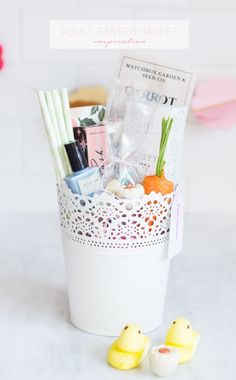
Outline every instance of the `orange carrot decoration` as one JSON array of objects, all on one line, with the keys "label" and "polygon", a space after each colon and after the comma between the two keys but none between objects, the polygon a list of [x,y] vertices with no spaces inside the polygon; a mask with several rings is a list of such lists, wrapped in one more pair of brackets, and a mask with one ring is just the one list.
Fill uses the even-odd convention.
[{"label": "orange carrot decoration", "polygon": [[168,119],[162,118],[162,127],[161,138],[160,142],[159,155],[156,167],[156,174],[154,175],[144,177],[143,185],[145,190],[145,194],[148,194],[153,191],[157,193],[161,193],[163,195],[171,193],[174,191],[174,183],[171,181],[166,179],[164,173],[164,169],[166,162],[164,159],[167,144],[169,136],[172,126],[173,122],[173,118],[168,117]]}]

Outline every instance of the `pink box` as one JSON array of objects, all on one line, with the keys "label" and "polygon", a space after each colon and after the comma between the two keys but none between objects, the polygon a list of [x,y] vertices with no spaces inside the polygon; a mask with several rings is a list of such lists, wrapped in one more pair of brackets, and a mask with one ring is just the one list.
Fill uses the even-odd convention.
[{"label": "pink box", "polygon": [[87,144],[87,149],[88,163],[90,167],[99,166],[103,169],[104,165],[103,164],[109,157],[109,151],[108,142],[107,129],[105,125],[99,125],[95,126],[85,127]]}]

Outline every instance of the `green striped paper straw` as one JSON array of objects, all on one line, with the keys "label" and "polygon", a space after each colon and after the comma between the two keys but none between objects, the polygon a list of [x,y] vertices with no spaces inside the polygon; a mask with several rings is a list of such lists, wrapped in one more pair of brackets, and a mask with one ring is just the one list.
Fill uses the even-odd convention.
[{"label": "green striped paper straw", "polygon": [[57,122],[59,129],[60,134],[62,143],[64,144],[70,141],[65,124],[64,119],[62,104],[61,98],[59,94],[58,90],[55,89],[51,91],[52,96],[55,110],[56,114]]},{"label": "green striped paper straw", "polygon": [[70,114],[70,108],[69,103],[68,92],[66,88],[62,88],[61,92],[61,96],[63,108],[63,112],[64,116],[65,124],[67,130],[67,134],[70,141],[73,141],[74,139],[73,131],[72,122]]},{"label": "green striped paper straw", "polygon": [[46,90],[45,94],[49,112],[53,126],[55,135],[56,141],[61,158],[64,168],[66,175],[70,174],[72,172],[67,155],[64,147],[64,143],[65,142],[61,141],[61,137],[57,121],[56,112],[55,110],[51,92]]},{"label": "green striped paper straw", "polygon": [[38,96],[44,120],[46,132],[47,132],[49,142],[51,150],[53,156],[53,160],[57,178],[61,180],[65,178],[65,173],[60,154],[59,155],[58,147],[56,142],[56,138],[55,133],[52,122],[50,116],[45,96],[44,92],[41,90],[42,91],[38,91]]}]

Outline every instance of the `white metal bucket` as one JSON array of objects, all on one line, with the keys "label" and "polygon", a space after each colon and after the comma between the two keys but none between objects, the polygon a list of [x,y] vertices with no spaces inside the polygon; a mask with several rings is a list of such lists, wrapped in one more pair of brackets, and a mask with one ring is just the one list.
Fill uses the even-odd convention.
[{"label": "white metal bucket", "polygon": [[106,194],[89,198],[74,195],[67,189],[62,186],[59,190],[59,204],[61,217],[63,242],[68,285],[69,302],[71,321],[76,327],[91,333],[113,336],[117,335],[126,323],[140,323],[145,332],[155,329],[162,323],[169,269],[169,260],[167,256],[170,209],[173,195],[164,197],[159,194],[152,194],[141,200],[132,201],[118,200]]}]

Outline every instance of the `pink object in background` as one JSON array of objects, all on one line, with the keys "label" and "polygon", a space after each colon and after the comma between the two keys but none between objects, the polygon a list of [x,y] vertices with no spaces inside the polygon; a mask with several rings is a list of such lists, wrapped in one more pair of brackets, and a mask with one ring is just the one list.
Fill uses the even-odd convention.
[{"label": "pink object in background", "polygon": [[195,92],[193,96],[191,107],[197,119],[203,124],[211,128],[227,128],[233,126],[236,122],[236,81],[231,79],[217,78],[212,78],[207,81],[200,83],[196,86]]},{"label": "pink object in background", "polygon": [[0,69],[1,71],[4,67],[4,61],[2,55],[3,57],[3,47],[0,43]]}]

